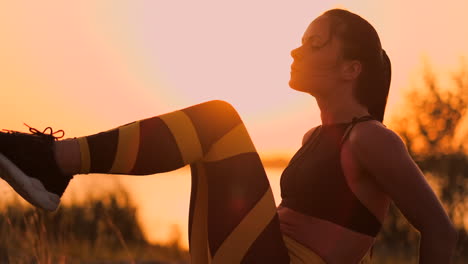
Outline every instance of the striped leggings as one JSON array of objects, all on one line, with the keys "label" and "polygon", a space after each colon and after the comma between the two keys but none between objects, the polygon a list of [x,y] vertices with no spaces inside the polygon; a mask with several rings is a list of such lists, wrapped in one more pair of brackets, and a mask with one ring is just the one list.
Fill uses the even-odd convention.
[{"label": "striped leggings", "polygon": [[174,170],[189,164],[191,168],[192,182],[189,216],[189,242],[192,264],[214,263],[273,263],[284,264],[291,262],[279,226],[279,222],[273,195],[263,166],[245,127],[240,117],[231,105],[222,101],[210,101],[166,114],[130,123],[111,130],[78,139],[81,155],[81,166],[80,173],[97,173],[145,175]]}]

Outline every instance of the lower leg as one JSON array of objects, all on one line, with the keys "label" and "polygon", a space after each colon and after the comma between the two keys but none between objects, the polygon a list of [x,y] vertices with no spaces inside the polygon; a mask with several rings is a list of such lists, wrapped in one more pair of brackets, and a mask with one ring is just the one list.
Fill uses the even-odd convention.
[{"label": "lower leg", "polygon": [[[241,120],[234,108],[227,103],[220,101],[211,101],[159,116],[137,121],[97,134],[78,138],[56,141],[54,145],[56,161],[63,172],[69,175],[88,173],[100,173],[136,175],[151,174],[173,170],[200,160],[217,158],[218,153],[215,146],[212,151],[213,144],[234,128],[236,134],[244,128]],[[248,142],[250,148],[255,151],[250,141],[241,139],[239,143]]]}]

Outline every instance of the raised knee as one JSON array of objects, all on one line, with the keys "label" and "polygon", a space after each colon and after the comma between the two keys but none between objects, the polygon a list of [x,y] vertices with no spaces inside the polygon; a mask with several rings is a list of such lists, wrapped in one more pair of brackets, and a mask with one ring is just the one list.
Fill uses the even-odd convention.
[{"label": "raised knee", "polygon": [[183,111],[190,119],[197,132],[204,154],[210,149],[212,145],[227,133],[242,123],[242,121],[239,115],[233,106],[228,102],[221,100],[212,100],[183,109]]},{"label": "raised knee", "polygon": [[233,118],[240,121],[240,117],[237,111],[234,107],[233,105],[226,101],[222,100],[212,100],[204,103],[200,104],[204,110],[212,113],[216,113],[219,115],[226,117]]},{"label": "raised knee", "polygon": [[223,100],[211,100],[213,101],[208,101],[207,104],[208,104],[216,110],[226,112],[228,113],[233,112],[237,113],[236,109],[228,102]]}]

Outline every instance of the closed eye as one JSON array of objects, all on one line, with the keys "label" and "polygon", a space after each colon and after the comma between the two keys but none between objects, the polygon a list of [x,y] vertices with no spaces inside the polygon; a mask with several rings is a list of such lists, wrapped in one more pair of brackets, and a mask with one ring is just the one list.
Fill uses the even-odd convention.
[{"label": "closed eye", "polygon": [[314,49],[318,49],[324,46],[325,46],[325,44],[321,37],[317,35],[314,35],[304,40],[303,38],[303,45],[306,46],[312,47]]}]

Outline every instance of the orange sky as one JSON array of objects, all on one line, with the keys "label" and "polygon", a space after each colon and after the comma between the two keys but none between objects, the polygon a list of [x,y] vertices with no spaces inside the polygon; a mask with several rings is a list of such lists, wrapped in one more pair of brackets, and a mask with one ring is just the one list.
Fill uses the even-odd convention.
[{"label": "orange sky", "polygon": [[299,147],[303,133],[310,127],[321,123],[314,98],[288,89],[288,82],[291,59],[290,50],[298,46],[303,32],[311,20],[329,8],[344,7],[368,19],[376,28],[393,65],[393,76],[386,117],[397,110],[402,88],[408,87],[421,67],[421,57],[427,57],[437,70],[443,73],[457,68],[460,56],[468,54],[468,28],[466,24],[467,1],[401,1],[228,1],[195,1],[81,1],[77,3],[49,3],[22,1],[1,1],[0,6],[0,78],[2,115],[0,115],[0,127],[26,131],[23,121],[39,130],[51,125],[54,129],[65,129],[67,137],[81,136],[109,129],[135,120],[160,114],[211,99],[222,99],[231,102],[242,115],[260,153],[282,153],[290,155]]}]

